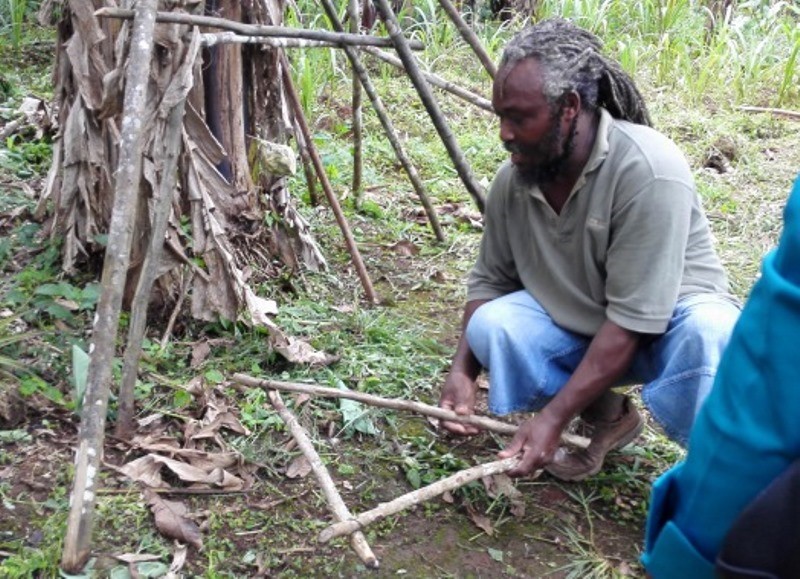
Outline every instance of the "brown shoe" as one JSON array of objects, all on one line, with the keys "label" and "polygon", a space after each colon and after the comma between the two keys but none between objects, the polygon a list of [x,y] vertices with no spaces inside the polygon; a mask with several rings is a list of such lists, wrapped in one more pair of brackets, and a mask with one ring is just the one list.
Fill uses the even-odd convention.
[{"label": "brown shoe", "polygon": [[623,415],[613,421],[596,421],[588,424],[592,429],[591,442],[587,448],[575,448],[561,447],[557,450],[554,460],[544,468],[548,473],[557,478],[566,481],[580,481],[599,472],[602,467],[605,456],[609,451],[622,448],[632,442],[641,433],[644,423],[643,419],[630,400],[626,396]]}]

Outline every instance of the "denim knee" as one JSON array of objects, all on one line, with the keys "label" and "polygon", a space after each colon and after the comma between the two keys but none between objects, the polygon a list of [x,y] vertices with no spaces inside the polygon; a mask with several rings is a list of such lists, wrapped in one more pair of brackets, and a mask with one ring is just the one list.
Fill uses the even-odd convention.
[{"label": "denim knee", "polygon": [[681,444],[685,444],[695,417],[710,391],[724,350],[727,345],[739,313],[738,305],[725,297],[712,294],[704,294],[685,298],[679,301],[666,333],[656,341],[649,353],[656,357],[655,374],[643,388],[643,400],[669,436]]}]

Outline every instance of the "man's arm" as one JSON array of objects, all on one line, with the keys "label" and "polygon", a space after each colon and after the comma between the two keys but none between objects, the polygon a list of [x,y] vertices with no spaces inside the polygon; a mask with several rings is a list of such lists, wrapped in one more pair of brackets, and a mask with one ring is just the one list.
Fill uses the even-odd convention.
[{"label": "man's arm", "polygon": [[513,476],[525,475],[551,462],[559,443],[561,434],[571,420],[615,384],[629,369],[640,340],[640,334],[625,329],[610,321],[606,321],[592,340],[584,357],[564,387],[541,411],[521,424],[511,443],[499,454],[500,458],[506,458],[522,452],[522,456],[519,465],[508,473]]},{"label": "man's arm", "polygon": [[[461,336],[447,377],[443,386],[439,402],[439,406],[446,409],[452,410],[461,415],[468,415],[473,413],[477,386],[476,381],[481,369],[481,365],[472,352],[466,337],[466,329],[470,319],[476,310],[489,300],[473,300],[466,303],[463,316]],[[454,422],[442,421],[441,426],[455,434],[470,435],[480,432],[478,428],[470,425]]]}]

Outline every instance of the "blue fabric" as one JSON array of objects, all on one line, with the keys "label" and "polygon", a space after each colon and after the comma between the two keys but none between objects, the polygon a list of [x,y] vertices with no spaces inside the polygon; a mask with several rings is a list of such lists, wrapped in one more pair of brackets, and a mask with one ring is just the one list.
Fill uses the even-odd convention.
[{"label": "blue fabric", "polygon": [[[764,259],[761,276],[754,286],[720,365],[714,386],[699,414],[691,434],[686,460],[663,475],[654,487],[647,528],[643,563],[655,579],[713,577],[713,567],[698,567],[692,575],[685,575],[675,562],[698,553],[710,565],[716,558],[728,529],[746,505],[800,455],[800,268],[800,182],[798,178],[784,212],[785,225],[778,248]],[[674,541],[676,531],[685,542]]]},{"label": "blue fabric", "polygon": [[[556,325],[540,304],[527,291],[521,290],[486,303],[476,310],[469,322],[466,335],[472,351],[490,374],[489,407],[496,414],[539,409],[552,399],[568,380],[584,356],[592,338],[570,332]],[[666,332],[640,346],[628,374],[618,385],[644,384],[642,396],[647,407],[669,436],[685,446],[696,413],[711,388],[717,368],[740,309],[725,296],[713,294],[694,294],[678,300]]]}]

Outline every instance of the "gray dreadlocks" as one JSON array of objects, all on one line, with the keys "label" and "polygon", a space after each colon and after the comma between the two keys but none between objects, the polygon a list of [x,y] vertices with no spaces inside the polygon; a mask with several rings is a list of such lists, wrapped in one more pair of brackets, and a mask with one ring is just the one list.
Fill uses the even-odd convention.
[{"label": "gray dreadlocks", "polygon": [[580,96],[583,106],[592,111],[601,105],[615,118],[650,126],[651,122],[644,100],[631,78],[615,61],[605,58],[601,53],[602,43],[595,35],[561,18],[555,18],[542,21],[519,32],[506,46],[500,63],[501,67],[532,57],[537,59],[543,66],[545,96],[552,103],[558,102],[565,93],[575,90]]}]

